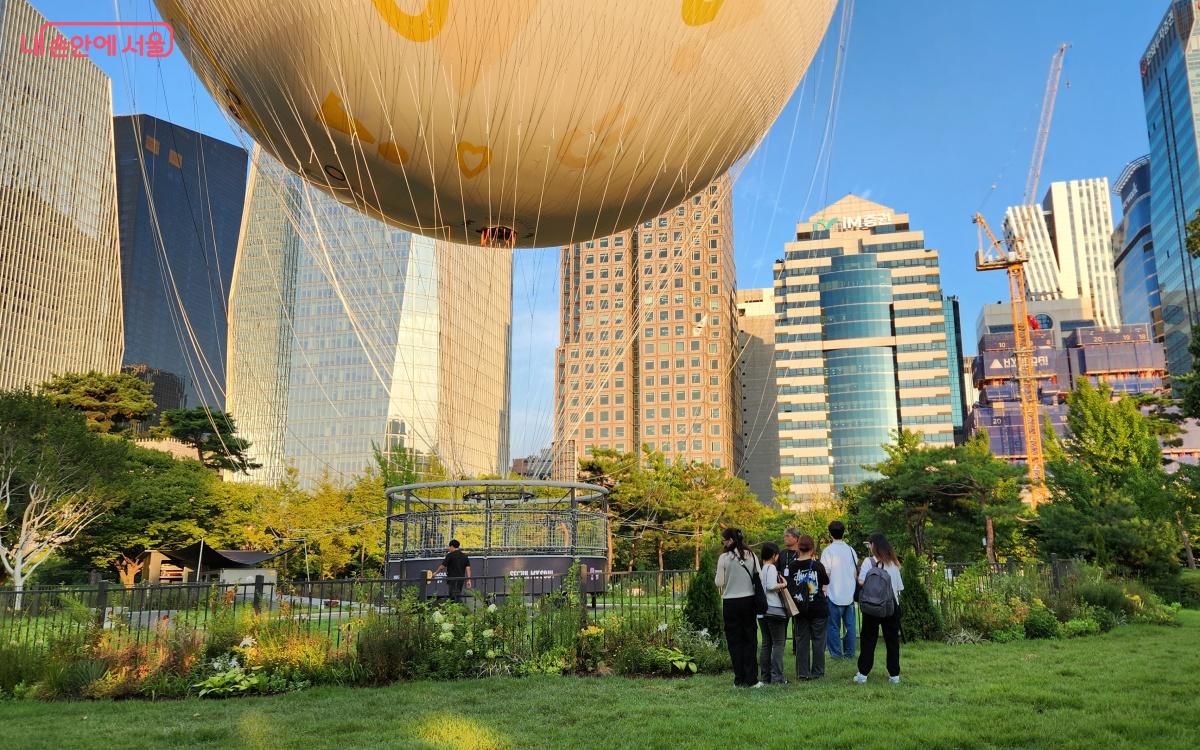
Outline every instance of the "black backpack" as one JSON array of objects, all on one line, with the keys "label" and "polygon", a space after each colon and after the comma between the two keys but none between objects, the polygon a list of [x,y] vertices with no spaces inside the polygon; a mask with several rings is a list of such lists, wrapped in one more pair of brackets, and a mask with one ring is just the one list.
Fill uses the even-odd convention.
[{"label": "black backpack", "polygon": [[827,604],[816,566],[816,561],[810,558],[808,569],[797,569],[793,574],[793,579],[797,592],[794,598],[801,613],[810,615],[820,614],[827,609]]}]

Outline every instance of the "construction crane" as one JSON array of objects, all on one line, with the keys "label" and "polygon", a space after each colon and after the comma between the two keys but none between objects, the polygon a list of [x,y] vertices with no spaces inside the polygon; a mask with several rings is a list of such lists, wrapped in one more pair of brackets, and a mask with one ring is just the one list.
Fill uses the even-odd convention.
[{"label": "construction crane", "polygon": [[[1031,326],[1026,303],[1027,297],[1025,267],[1028,257],[1019,226],[1014,226],[1003,243],[998,240],[982,215],[977,212],[972,220],[979,226],[980,242],[976,255],[977,271],[1006,270],[1009,278],[1018,388],[1029,481],[1028,496],[1032,509],[1047,498],[1045,483],[1045,462]],[[1044,95],[1032,160],[1026,183],[1022,206],[1036,202],[1037,188],[1045,155],[1056,98],[1068,44],[1062,44],[1053,57]]]}]

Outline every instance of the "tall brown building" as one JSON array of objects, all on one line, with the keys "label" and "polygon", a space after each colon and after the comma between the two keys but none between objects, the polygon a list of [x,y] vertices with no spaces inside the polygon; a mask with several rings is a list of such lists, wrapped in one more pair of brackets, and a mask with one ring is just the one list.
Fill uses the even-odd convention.
[{"label": "tall brown building", "polygon": [[560,344],[556,351],[554,477],[569,480],[577,477],[579,460],[595,447],[638,452],[644,445],[662,451],[669,460],[701,461],[736,470],[741,457],[736,402],[738,338],[732,229],[732,181],[725,175],[675,209],[618,234],[561,248]]}]

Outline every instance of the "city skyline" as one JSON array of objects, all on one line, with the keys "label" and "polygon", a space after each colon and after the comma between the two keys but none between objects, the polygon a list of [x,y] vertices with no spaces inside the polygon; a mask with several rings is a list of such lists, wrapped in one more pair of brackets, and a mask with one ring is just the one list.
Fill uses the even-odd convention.
[{"label": "city skyline", "polygon": [[[943,249],[944,291],[963,297],[963,317],[974,320],[979,303],[1005,298],[1003,279],[976,274],[970,259],[976,240],[968,216],[979,205],[996,221],[1007,204],[1018,203],[1047,65],[1059,41],[1072,42],[1043,177],[1044,181],[1103,175],[1114,180],[1127,162],[1148,150],[1137,62],[1161,20],[1166,4],[1091,3],[1084,18],[1075,9],[1025,3],[967,9],[920,1],[900,9],[859,7],[850,29],[838,117],[828,140],[825,133],[838,40],[836,19],[809,76],[761,146],[744,165],[734,186],[734,236],[740,289],[767,286],[771,261],[780,254],[790,226],[819,200],[855,190],[882,202],[902,203],[921,216],[930,242]],[[552,355],[557,330],[556,249],[518,252],[514,272],[513,455],[524,455],[548,444],[552,425]],[[117,112],[146,111],[245,146],[194,79],[184,60],[178,56],[162,60],[162,74],[151,65],[121,67],[120,58],[96,60],[113,78]],[[901,69],[892,53],[897,40],[919,33],[938,40],[937,47],[905,55]],[[78,6],[59,0],[35,0],[34,4],[53,20],[78,16]],[[1012,41],[980,48],[971,41],[973,27]],[[120,11],[125,20],[148,20],[146,7],[122,1]],[[883,128],[867,112],[905,112]],[[1023,21],[1036,7],[1040,23],[1033,28]],[[112,17],[112,8],[96,8],[97,16]],[[974,351],[975,343],[967,336],[963,351]],[[949,153],[970,155],[968,160],[946,158]],[[832,153],[832,169],[826,159],[816,153]],[[892,157],[884,163],[875,157],[883,152]]]}]

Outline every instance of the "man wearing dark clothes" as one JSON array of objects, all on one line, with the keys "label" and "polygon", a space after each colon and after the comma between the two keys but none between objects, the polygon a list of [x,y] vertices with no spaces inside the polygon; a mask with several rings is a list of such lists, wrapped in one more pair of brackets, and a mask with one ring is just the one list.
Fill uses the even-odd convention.
[{"label": "man wearing dark clothes", "polygon": [[450,597],[455,600],[460,600],[465,583],[466,588],[471,588],[471,569],[468,556],[461,551],[459,540],[454,539],[449,542],[448,553],[442,562],[434,572],[435,577],[444,570]]}]

